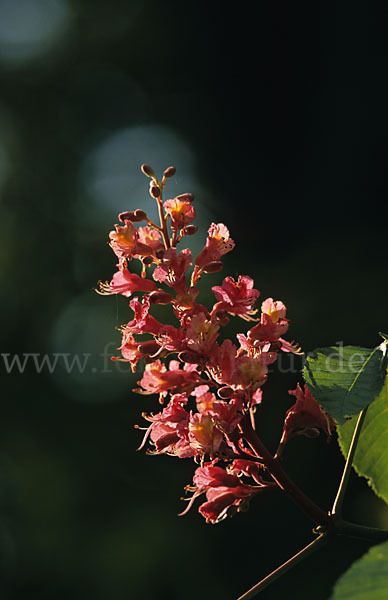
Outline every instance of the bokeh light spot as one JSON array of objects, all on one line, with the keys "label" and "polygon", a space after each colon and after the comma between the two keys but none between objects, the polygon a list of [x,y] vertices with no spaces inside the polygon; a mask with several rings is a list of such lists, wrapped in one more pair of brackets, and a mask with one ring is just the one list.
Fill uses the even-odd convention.
[{"label": "bokeh light spot", "polygon": [[66,0],[0,0],[0,62],[11,66],[26,62],[48,51],[54,44],[58,43],[67,29],[70,21],[70,10]]}]

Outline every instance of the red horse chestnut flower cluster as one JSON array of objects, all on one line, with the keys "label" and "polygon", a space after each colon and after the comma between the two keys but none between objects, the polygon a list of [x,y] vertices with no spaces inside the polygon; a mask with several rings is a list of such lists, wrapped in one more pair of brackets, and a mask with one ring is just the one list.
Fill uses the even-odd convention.
[{"label": "red horse chestnut flower cluster", "polygon": [[[215,523],[227,516],[246,510],[252,498],[265,490],[276,488],[279,483],[273,472],[272,461],[280,460],[281,455],[269,458],[258,443],[254,423],[255,408],[261,402],[263,386],[268,378],[269,366],[276,361],[280,351],[302,353],[296,345],[283,339],[289,326],[284,303],[268,298],[262,302],[260,311],[255,306],[260,295],[250,276],[225,277],[220,285],[212,287],[215,301],[212,307],[201,305],[198,284],[204,275],[220,271],[223,267],[222,258],[236,246],[226,226],[221,223],[211,223],[204,247],[194,259],[189,248],[177,249],[185,237],[196,233],[194,199],[188,192],[163,202],[163,193],[167,179],[175,174],[175,167],[169,167],[159,182],[150,165],[142,165],[142,171],[150,180],[150,194],[156,201],[159,218],[158,225],[141,209],[119,213],[120,224],[109,234],[110,246],[118,260],[117,269],[110,282],[99,282],[99,294],[120,294],[130,299],[129,305],[133,313],[132,319],[122,327],[121,355],[112,359],[128,362],[135,373],[140,360],[145,364],[135,392],[145,395],[157,395],[163,407],[159,412],[142,415],[149,422],[141,447],[149,443],[153,454],[167,454],[182,458],[193,458],[197,465],[192,485],[186,488],[192,494],[185,514],[197,497],[205,495],[207,500],[199,506],[199,511],[208,522]],[[290,394],[296,395],[296,402],[286,415],[279,451],[296,432],[314,436],[321,428],[329,437],[332,425],[312,396],[299,387]],[[238,334],[235,342],[229,339],[220,340],[223,330],[234,315],[253,325],[244,333]],[[152,314],[153,305],[168,305],[171,309],[168,323],[161,322]],[[141,276],[129,270],[130,261],[141,261]]]}]

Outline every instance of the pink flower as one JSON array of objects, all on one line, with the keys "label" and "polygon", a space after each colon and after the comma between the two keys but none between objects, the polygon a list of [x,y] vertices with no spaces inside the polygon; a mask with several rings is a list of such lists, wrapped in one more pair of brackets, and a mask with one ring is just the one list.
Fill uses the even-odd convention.
[{"label": "pink flower", "polygon": [[273,323],[278,323],[280,319],[285,319],[286,315],[286,308],[282,301],[274,301],[271,297],[262,302],[261,311],[271,317]]},{"label": "pink flower", "polygon": [[124,226],[115,225],[115,231],[109,232],[110,244],[113,250],[118,258],[130,258],[134,254],[138,238],[138,234],[136,229],[131,221],[125,219]]},{"label": "pink flower", "polygon": [[218,451],[223,440],[223,433],[218,428],[210,414],[196,413],[191,415],[189,423],[189,442],[191,447],[203,454],[207,454],[212,456]]},{"label": "pink flower", "polygon": [[233,399],[228,402],[223,401],[219,399],[212,393],[205,390],[201,395],[197,392],[203,387],[201,386],[195,390],[196,401],[198,410],[202,413],[210,415],[221,431],[225,432],[227,434],[231,433],[242,419],[243,413],[243,407],[242,402],[237,399]]},{"label": "pink flower", "polygon": [[177,256],[175,248],[169,248],[165,253],[160,265],[153,271],[153,280],[164,283],[171,287],[174,287],[179,293],[183,293],[186,289],[185,274],[188,268],[192,263],[192,256],[189,249],[183,249]]},{"label": "pink flower", "polygon": [[200,267],[206,266],[209,263],[215,261],[219,261],[222,256],[232,250],[235,246],[234,242],[230,237],[229,231],[225,225],[221,223],[218,224],[212,223],[208,231],[208,235],[205,246],[195,260],[195,264]]},{"label": "pink flower", "polygon": [[164,408],[162,412],[156,415],[144,416],[151,424],[147,430],[140,447],[143,447],[149,435],[156,448],[155,454],[165,453],[174,454],[183,457],[195,456],[196,452],[188,444],[185,440],[189,419],[189,413],[182,407],[187,401],[187,396],[182,395],[178,396],[174,396],[168,405]]},{"label": "pink flower", "polygon": [[138,229],[138,240],[143,244],[148,247],[152,248],[153,252],[155,252],[164,248],[164,246],[161,239],[161,235],[159,231],[152,227],[147,225],[148,226],[140,227]]},{"label": "pink flower", "polygon": [[241,482],[237,476],[228,474],[225,470],[219,467],[206,465],[206,466],[197,468],[193,478],[194,483],[199,490],[211,487],[237,487]]},{"label": "pink flower", "polygon": [[307,387],[308,386],[304,386],[304,392],[298,383],[296,390],[290,390],[289,394],[296,397],[296,403],[287,411],[284,423],[283,433],[280,445],[284,446],[287,442],[289,438],[296,434],[302,434],[308,437],[314,437],[319,435],[319,429],[326,433],[328,440],[331,435],[331,431],[334,427],[334,421],[320,406]]},{"label": "pink flower", "polygon": [[213,402],[213,406],[208,412],[216,421],[220,429],[228,435],[234,431],[241,420],[243,416],[243,405],[241,400],[237,398],[233,398],[228,402],[217,400]]},{"label": "pink flower", "polygon": [[156,340],[162,349],[167,350],[171,352],[179,352],[185,348],[185,332],[181,329],[177,329],[170,325],[162,325],[161,329],[160,329]]},{"label": "pink flower", "polygon": [[197,297],[199,292],[198,288],[194,287],[188,287],[190,288],[183,289],[182,293],[177,294],[173,306],[174,313],[181,322],[183,324],[188,318],[200,313],[207,313],[207,308],[204,306],[196,302]]},{"label": "pink flower", "polygon": [[112,357],[112,361],[128,362],[131,364],[131,368],[134,373],[136,369],[136,366],[140,359],[144,356],[139,350],[139,343],[136,342],[132,334],[124,331],[123,333],[121,346],[119,348],[121,351],[122,357]]},{"label": "pink flower", "polygon": [[195,210],[190,201],[179,199],[181,198],[177,197],[176,198],[168,200],[164,202],[164,206],[166,213],[170,215],[171,219],[171,228],[176,231],[183,228],[194,221],[196,215]]},{"label": "pink flower", "polygon": [[248,332],[248,338],[250,342],[259,341],[265,341],[276,342],[287,332],[289,321],[285,318],[286,308],[282,302],[278,301],[274,302],[272,298],[269,298],[263,302],[261,307],[262,311],[260,322]]},{"label": "pink flower", "polygon": [[216,524],[228,516],[228,514],[232,514],[231,509],[234,505],[236,513],[241,507],[244,500],[248,500],[253,494],[257,493],[257,490],[252,491],[252,487],[244,484],[233,488],[221,487],[214,489],[210,488],[206,493],[207,502],[201,504],[198,510],[200,514],[205,517],[207,523]]},{"label": "pink flower", "polygon": [[149,296],[145,296],[142,303],[136,296],[130,302],[130,306],[134,313],[134,319],[125,326],[125,331],[133,334],[142,333],[150,333],[154,335],[159,333],[163,326],[153,316],[149,315],[150,304],[150,300]]},{"label": "pink flower", "polygon": [[145,366],[143,377],[138,383],[143,389],[142,393],[154,394],[157,393],[164,397],[169,390],[173,393],[191,392],[196,386],[205,383],[201,379],[195,365],[185,365],[182,371],[180,368],[180,363],[177,361],[170,361],[169,370],[166,367],[159,359]]},{"label": "pink flower", "polygon": [[[267,381],[268,365],[276,361],[277,357],[276,352],[262,352],[254,356],[241,356],[236,359],[236,369],[233,382],[231,382],[232,387],[250,392],[251,393],[255,392]],[[253,400],[258,404],[262,398],[256,394]]]},{"label": "pink flower", "polygon": [[216,297],[220,301],[214,307],[213,312],[221,310],[225,310],[229,313],[244,316],[252,314],[252,308],[254,303],[260,295],[259,291],[253,288],[254,283],[252,278],[248,276],[239,276],[237,282],[231,277],[226,277],[221,286],[214,286],[212,289]]},{"label": "pink flower", "polygon": [[226,339],[219,347],[216,343],[212,348],[212,352],[209,358],[209,362],[208,367],[213,378],[220,384],[229,385],[234,380],[234,376],[236,369],[236,348],[230,339]]},{"label": "pink flower", "polygon": [[219,326],[212,318],[208,318],[204,313],[200,313],[194,315],[190,320],[187,327],[186,336],[187,348],[193,351],[204,355],[209,354],[213,347],[218,334]]},{"label": "pink flower", "polygon": [[156,290],[157,288],[156,284],[152,281],[139,277],[136,273],[131,273],[125,268],[115,272],[110,283],[106,282],[105,283],[99,282],[100,288],[99,293],[103,295],[117,294],[118,293],[129,298],[134,292],[142,291],[140,292],[150,292]]},{"label": "pink flower", "polygon": [[264,486],[254,486],[243,484],[237,476],[228,474],[222,469],[218,467],[210,467],[206,466],[197,468],[194,477],[194,482],[197,487],[197,491],[194,495],[192,500],[202,493],[206,492],[207,502],[203,503],[199,508],[199,512],[205,517],[206,521],[214,524],[226,517],[233,506],[235,511],[240,511],[253,495],[257,494]]}]

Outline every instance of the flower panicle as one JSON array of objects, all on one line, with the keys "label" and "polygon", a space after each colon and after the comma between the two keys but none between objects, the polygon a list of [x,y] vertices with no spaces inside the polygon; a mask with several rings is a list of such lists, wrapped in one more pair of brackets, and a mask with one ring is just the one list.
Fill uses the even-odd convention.
[{"label": "flower panicle", "polygon": [[[225,276],[220,285],[213,286],[214,304],[209,308],[199,302],[199,283],[203,275],[211,276],[222,269],[224,256],[234,249],[235,244],[226,225],[222,223],[211,223],[204,246],[195,257],[188,248],[178,248],[185,238],[197,234],[194,195],[185,192],[164,201],[165,184],[175,175],[175,166],[168,167],[159,181],[151,166],[145,164],[140,168],[150,182],[149,193],[155,199],[159,223],[155,222],[140,208],[119,213],[119,222],[109,234],[109,244],[118,260],[117,269],[110,281],[99,282],[97,292],[103,295],[118,294],[128,298],[133,317],[118,329],[121,333],[120,355],[111,359],[129,363],[133,372],[144,365],[135,391],[143,395],[155,395],[159,400],[159,412],[143,415],[149,423],[139,449],[150,443],[152,455],[166,454],[181,458],[192,458],[198,466],[190,489],[193,493],[184,515],[199,496],[206,495],[206,501],[200,505],[199,511],[209,523],[217,523],[227,517],[246,510],[251,499],[264,490],[272,489],[276,484],[265,480],[263,468],[244,437],[243,423],[246,418],[252,419],[255,408],[262,402],[262,389],[268,378],[270,365],[276,362],[279,352],[301,353],[299,346],[284,339],[289,327],[284,303],[269,297],[262,301],[260,311],[257,306],[260,293],[249,275]],[[301,428],[307,436],[320,429],[330,436],[331,424],[307,393],[298,388],[294,393],[297,404],[287,412],[281,447]],[[233,317],[238,317],[251,327],[238,335],[235,341],[221,338],[222,331]],[[168,322],[162,322],[153,315],[155,304],[170,307]],[[137,262],[140,267],[140,276],[131,267]]]}]

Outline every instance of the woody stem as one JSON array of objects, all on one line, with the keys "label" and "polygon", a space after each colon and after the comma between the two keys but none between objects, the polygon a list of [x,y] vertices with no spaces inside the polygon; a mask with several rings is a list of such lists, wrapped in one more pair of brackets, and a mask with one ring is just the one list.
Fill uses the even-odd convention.
[{"label": "woody stem", "polygon": [[289,477],[286,473],[278,460],[274,458],[253,429],[249,419],[245,418],[241,425],[241,429],[244,436],[250,447],[261,460],[274,480],[283,491],[310,517],[315,524],[327,526],[331,530],[332,528],[332,520],[330,516],[310,499]]}]

